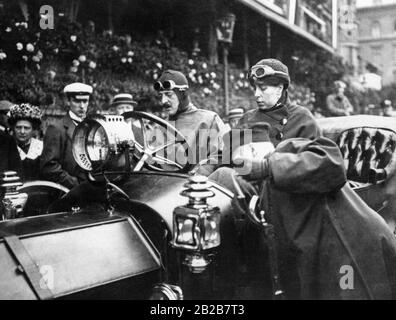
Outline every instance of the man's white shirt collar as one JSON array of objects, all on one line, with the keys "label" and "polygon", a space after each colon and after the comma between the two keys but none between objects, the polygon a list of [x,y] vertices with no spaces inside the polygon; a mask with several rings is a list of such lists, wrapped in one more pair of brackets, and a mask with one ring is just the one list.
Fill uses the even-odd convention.
[{"label": "man's white shirt collar", "polygon": [[83,121],[83,119],[79,117],[71,111],[69,109],[69,115],[71,119],[76,123],[74,124],[77,124]]}]

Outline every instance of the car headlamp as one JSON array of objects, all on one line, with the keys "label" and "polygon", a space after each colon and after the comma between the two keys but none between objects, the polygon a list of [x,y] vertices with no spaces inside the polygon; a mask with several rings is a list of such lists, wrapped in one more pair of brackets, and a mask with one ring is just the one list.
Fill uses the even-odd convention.
[{"label": "car headlamp", "polygon": [[74,132],[73,139],[73,148],[72,148],[74,159],[81,168],[87,171],[94,171],[108,169],[114,169],[120,166],[122,161],[125,160],[123,156],[125,148],[131,148],[134,144],[134,136],[132,130],[131,125],[125,122],[122,116],[107,115],[101,116],[96,115],[86,119],[78,125]]}]

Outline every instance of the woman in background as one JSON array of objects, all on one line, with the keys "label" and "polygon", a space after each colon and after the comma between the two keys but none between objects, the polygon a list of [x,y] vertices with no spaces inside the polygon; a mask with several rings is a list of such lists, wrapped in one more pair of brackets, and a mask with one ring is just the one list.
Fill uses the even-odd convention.
[{"label": "woman in background", "polygon": [[23,103],[19,105],[14,105],[11,107],[8,121],[11,127],[14,137],[16,141],[20,159],[22,162],[22,177],[23,181],[37,180],[39,176],[39,161],[43,148],[43,142],[35,138],[34,139],[34,134],[40,128],[42,113],[39,108],[28,103]]}]

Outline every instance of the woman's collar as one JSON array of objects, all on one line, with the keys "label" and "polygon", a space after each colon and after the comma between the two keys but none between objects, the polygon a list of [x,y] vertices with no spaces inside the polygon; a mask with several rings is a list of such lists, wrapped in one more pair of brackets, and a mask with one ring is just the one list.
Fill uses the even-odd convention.
[{"label": "woman's collar", "polygon": [[30,140],[29,147],[29,148],[26,153],[19,145],[18,148],[19,154],[22,161],[26,159],[24,158],[28,158],[34,160],[41,155],[43,148],[43,142],[37,139],[33,138]]},{"label": "woman's collar", "polygon": [[289,110],[287,106],[287,104],[279,103],[273,107],[265,110],[259,109],[259,111],[264,113],[270,116],[270,117],[283,118],[288,118],[289,114]]}]

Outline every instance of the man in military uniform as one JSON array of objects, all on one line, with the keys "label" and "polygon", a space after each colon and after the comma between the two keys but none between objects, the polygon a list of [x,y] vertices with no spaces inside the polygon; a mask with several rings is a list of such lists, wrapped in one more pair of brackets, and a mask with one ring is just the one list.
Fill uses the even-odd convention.
[{"label": "man in military uniform", "polygon": [[217,162],[218,153],[222,146],[222,136],[226,130],[226,126],[218,115],[214,112],[207,110],[197,108],[191,101],[188,91],[189,87],[188,81],[184,74],[178,71],[172,70],[165,70],[154,85],[154,89],[158,92],[160,100],[165,112],[169,114],[169,122],[184,135],[190,148],[188,158],[189,163],[195,165],[206,159],[213,157],[212,164],[208,164],[197,166],[193,172],[205,175],[209,175],[214,169],[213,163]]},{"label": "man in military uniform", "polygon": [[81,182],[85,180],[85,175],[75,161],[72,152],[72,141],[73,133],[76,127],[86,116],[91,95],[93,90],[91,86],[78,82],[67,85],[64,89],[64,93],[66,94],[69,111],[63,118],[60,124],[56,125],[52,125],[48,127],[44,137],[44,147],[41,160],[41,172],[42,178],[59,183],[68,188],[72,188],[76,186]]}]

